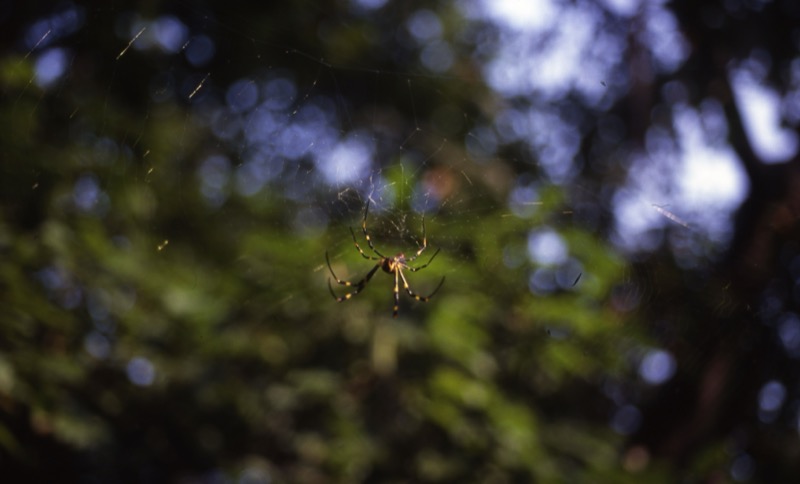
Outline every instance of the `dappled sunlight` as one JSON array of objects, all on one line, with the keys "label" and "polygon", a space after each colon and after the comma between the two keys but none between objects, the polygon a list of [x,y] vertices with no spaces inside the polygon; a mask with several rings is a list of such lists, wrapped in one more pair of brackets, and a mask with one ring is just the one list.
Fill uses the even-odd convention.
[{"label": "dappled sunlight", "polygon": [[758,73],[746,68],[734,68],[731,73],[732,86],[738,103],[744,114],[743,121],[754,150],[765,163],[787,162],[798,153],[798,136],[795,130],[787,129],[781,126],[782,116],[779,96],[774,90],[761,84],[758,79]]},{"label": "dappled sunlight", "polygon": [[618,244],[627,250],[651,250],[662,243],[656,232],[669,227],[683,227],[695,235],[714,242],[721,248],[730,240],[732,216],[746,197],[749,186],[740,161],[732,150],[718,141],[721,133],[713,131],[712,125],[725,130],[725,121],[718,109],[709,104],[702,112],[678,104],[674,109],[676,140],[665,130],[654,128],[648,134],[648,152],[634,158],[630,169],[628,186],[618,192],[615,200],[617,214]]}]

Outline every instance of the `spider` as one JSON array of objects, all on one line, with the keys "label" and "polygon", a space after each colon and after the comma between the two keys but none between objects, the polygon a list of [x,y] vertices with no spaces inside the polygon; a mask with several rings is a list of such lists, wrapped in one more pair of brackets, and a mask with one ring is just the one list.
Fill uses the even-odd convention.
[{"label": "spider", "polygon": [[433,261],[440,249],[435,252],[428,262],[418,267],[413,267],[407,264],[418,258],[427,247],[424,218],[422,220],[422,245],[413,256],[407,257],[401,252],[391,257],[387,257],[377,250],[374,246],[367,229],[367,220],[369,205],[369,200],[366,205],[362,222],[362,230],[369,247],[377,256],[372,256],[365,253],[358,244],[354,230],[350,228],[351,234],[356,248],[364,259],[378,261],[364,278],[357,282],[346,281],[338,278],[332,269],[327,250],[326,254],[326,262],[331,273],[337,284],[348,287],[355,287],[354,291],[347,293],[342,296],[337,296],[332,287],[330,279],[328,281],[329,289],[336,302],[342,302],[348,300],[363,290],[379,268],[385,272],[394,275],[394,286],[393,293],[394,297],[393,318],[397,318],[399,311],[399,284],[402,279],[404,289],[409,295],[418,301],[427,302],[434,296],[444,283],[444,276],[434,291],[427,296],[421,296],[413,292],[403,272],[405,270],[416,272],[425,268]]}]

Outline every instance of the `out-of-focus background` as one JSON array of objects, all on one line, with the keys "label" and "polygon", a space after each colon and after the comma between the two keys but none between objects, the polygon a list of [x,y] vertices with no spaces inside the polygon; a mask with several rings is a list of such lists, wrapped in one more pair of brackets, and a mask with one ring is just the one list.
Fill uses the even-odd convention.
[{"label": "out-of-focus background", "polygon": [[[0,2],[0,476],[3,482],[337,483],[341,482],[792,482],[800,473],[800,161],[800,4],[792,0],[522,0],[263,2],[4,2]],[[326,252],[336,276],[357,284],[375,265],[357,252],[350,229],[367,255],[374,256],[361,231],[364,222],[379,253],[413,255],[428,245],[411,267],[430,266],[404,273],[413,292],[425,296],[446,280],[429,302],[414,301],[401,287],[399,317],[392,318],[394,276],[379,270],[358,295],[338,304],[330,294]],[[354,289],[333,283],[337,297]]]}]

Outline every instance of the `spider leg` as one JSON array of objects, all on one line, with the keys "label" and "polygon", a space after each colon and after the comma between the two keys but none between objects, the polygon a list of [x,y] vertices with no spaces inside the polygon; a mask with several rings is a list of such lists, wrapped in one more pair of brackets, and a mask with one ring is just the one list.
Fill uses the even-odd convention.
[{"label": "spider leg", "polygon": [[351,298],[360,292],[364,288],[376,272],[381,266],[380,264],[376,264],[364,278],[357,282],[352,282],[339,279],[333,271],[329,261],[328,253],[326,251],[326,261],[330,272],[337,284],[349,287],[357,287],[354,291],[347,293],[342,296],[337,296],[333,290],[329,278],[328,283],[330,292],[337,302],[341,302]]},{"label": "spider leg", "polygon": [[425,224],[425,218],[423,213],[422,222],[422,233],[423,241],[422,245],[415,255],[415,257],[419,256],[427,247],[427,240]]},{"label": "spider leg", "polygon": [[[416,267],[406,266],[405,268],[412,272],[415,272],[422,269],[426,268],[433,260],[439,252],[441,248],[437,248],[436,252],[434,253],[427,263],[423,264],[422,266]],[[416,256],[413,258],[409,260],[413,260],[412,261],[416,258]]]},{"label": "spider leg", "polygon": [[[422,219],[422,245],[416,253],[412,256],[406,259],[406,262],[411,262],[422,254],[423,251],[428,248],[428,237],[425,233],[425,217],[423,214]],[[432,262],[428,261],[427,265]],[[434,258],[436,255],[434,253]],[[433,260],[433,257],[430,258]],[[438,250],[435,252],[439,252]]]},{"label": "spider leg", "polygon": [[[373,243],[367,230],[367,217],[370,204],[370,200],[368,200],[365,208],[364,217],[362,220],[362,230],[365,238],[371,250],[381,258],[388,258],[382,254],[375,248]],[[356,242],[356,245],[361,253],[361,250]],[[355,235],[353,234],[354,242],[355,240]],[[363,251],[361,255],[364,255]],[[376,260],[375,258],[371,260]]]},{"label": "spider leg", "polygon": [[370,256],[365,253],[360,247],[356,239],[355,233],[351,227],[350,229],[351,233],[355,246],[359,252],[365,259],[372,260],[379,260],[383,257],[378,251],[373,248],[372,249],[375,253],[381,256],[381,257]]},{"label": "spider leg", "polygon": [[[393,291],[394,299],[393,318],[397,318],[399,311],[399,278],[403,274],[398,266],[394,272],[395,274],[395,283]],[[405,278],[403,278],[404,282],[407,288],[407,283],[405,283]]]},{"label": "spider leg", "polygon": [[438,285],[433,292],[426,296],[422,296],[418,295],[412,291],[409,285],[405,276],[398,267],[397,273],[399,273],[399,277],[403,280],[404,286],[405,291],[412,297],[418,301],[424,302],[428,302],[438,291],[442,286],[445,280],[445,277],[443,277]]}]

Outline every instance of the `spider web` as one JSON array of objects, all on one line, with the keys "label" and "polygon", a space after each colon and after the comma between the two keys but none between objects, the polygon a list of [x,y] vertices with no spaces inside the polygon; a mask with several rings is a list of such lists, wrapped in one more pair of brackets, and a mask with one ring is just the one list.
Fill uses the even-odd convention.
[{"label": "spider web", "polygon": [[[209,209],[223,212],[242,205],[258,220],[259,199],[268,199],[284,207],[292,231],[310,239],[321,235],[333,261],[347,263],[342,278],[354,279],[369,269],[354,249],[348,226],[358,230],[367,200],[370,204],[369,227],[377,247],[385,254],[412,253],[419,247],[424,216],[430,248],[443,250],[433,265],[418,275],[422,294],[442,275],[453,281],[474,261],[475,253],[463,232],[480,233],[487,215],[499,224],[519,224],[518,238],[498,247],[503,256],[480,261],[497,270],[516,269],[527,259],[547,266],[556,260],[563,268],[542,276],[559,282],[542,284],[535,274],[523,275],[519,283],[529,285],[534,296],[569,288],[591,270],[591,261],[557,255],[564,243],[558,232],[568,228],[601,229],[600,237],[623,250],[647,250],[657,247],[667,229],[679,240],[708,240],[682,208],[669,204],[668,188],[653,189],[641,180],[657,178],[646,172],[625,187],[628,207],[637,210],[639,237],[607,229],[634,220],[615,205],[620,198],[601,185],[576,174],[583,160],[575,160],[577,129],[568,122],[574,112],[554,106],[560,95],[552,85],[534,87],[542,101],[520,101],[519,93],[499,91],[498,99],[509,106],[497,120],[489,120],[463,106],[477,85],[468,77],[424,69],[402,72],[387,71],[359,58],[326,59],[312,53],[313,46],[281,46],[231,11],[226,18],[204,16],[202,10],[188,7],[193,17],[204,19],[190,26],[171,14],[150,18],[116,11],[59,10],[28,29],[26,58],[36,56],[41,68],[26,83],[58,98],[59,86],[69,84],[77,74],[69,48],[59,46],[82,22],[69,18],[106,13],[116,18],[114,33],[117,43],[107,80],[108,93],[126,89],[126,70],[143,58],[159,62],[162,75],[136,94],[145,100],[142,120],[130,126],[119,144],[105,124],[85,134],[93,157],[130,157],[143,168],[126,168],[121,182],[135,188],[170,182],[161,178],[162,166],[182,162],[183,181],[174,185],[189,214],[195,190]],[[115,182],[110,175],[95,175],[90,164],[74,183],[73,200],[79,212],[102,216],[112,209],[103,185]],[[162,106],[175,101],[187,107],[185,117],[176,119],[182,133],[168,151],[144,144],[152,118],[163,115]],[[624,87],[599,67],[591,83],[573,85],[571,89],[600,107],[613,101]],[[247,60],[245,72],[230,72],[216,61],[210,33],[235,46],[224,55]],[[523,150],[512,150],[506,163],[502,149],[520,142],[517,125],[523,114],[536,130]],[[151,250],[168,252],[173,234],[156,228]],[[424,10],[405,29],[413,33],[431,20]],[[619,139],[613,118],[602,123],[605,138]],[[319,251],[316,272],[325,279],[324,250]],[[650,245],[626,247],[628,240],[652,240]],[[190,138],[198,125],[209,135],[203,139]],[[292,300],[298,294],[286,287],[282,300]],[[644,295],[654,291],[649,282],[641,281]],[[698,253],[687,264],[703,260],[708,253]],[[81,116],[80,107],[65,116]]]},{"label": "spider web", "polygon": [[[209,209],[224,212],[240,200],[249,205],[255,217],[259,198],[268,198],[292,214],[289,224],[294,232],[312,238],[323,232],[333,262],[347,261],[342,278],[357,279],[370,268],[355,251],[347,226],[355,228],[357,237],[366,202],[370,202],[369,228],[377,247],[385,254],[414,253],[420,245],[423,216],[430,248],[443,250],[433,265],[412,278],[421,280],[418,292],[434,287],[441,275],[456,282],[459,273],[474,262],[475,253],[463,231],[480,232],[487,214],[501,224],[534,216],[504,248],[502,257],[482,261],[497,270],[517,267],[531,255],[531,238],[541,238],[543,246],[558,249],[560,228],[591,225],[595,219],[614,217],[607,200],[600,199],[594,186],[577,181],[570,195],[560,184],[526,175],[516,176],[498,161],[501,141],[490,121],[461,107],[476,85],[468,79],[426,71],[394,72],[321,58],[300,48],[274,44],[261,35],[248,32],[246,18],[210,19],[192,30],[170,15],[149,19],[130,14],[117,24],[118,47],[107,82],[109,92],[125,88],[125,72],[133,56],[158,58],[165,74],[148,87],[143,124],[132,128],[124,139],[145,170],[123,178],[130,186],[162,183],[161,167],[179,158],[186,181],[176,187],[188,210],[195,190]],[[182,102],[187,108],[180,135],[168,155],[140,142],[147,134],[149,117],[158,115],[163,102]],[[74,186],[77,209],[100,216],[110,209],[102,186],[110,181],[87,171]],[[225,32],[221,37],[238,46],[229,54],[250,60],[251,70],[235,73],[221,70],[208,54],[206,30]],[[554,275],[558,284],[519,280],[540,294],[571,287],[589,267],[575,258]],[[521,151],[513,163],[547,173],[555,180],[564,176],[558,163],[549,163],[547,154],[539,159],[533,150]],[[58,38],[52,25],[32,26],[29,55],[47,48]],[[75,74],[66,63],[59,79],[45,81],[41,74],[29,80],[49,90]],[[153,250],[168,252],[172,234],[165,232],[152,241]],[[569,132],[552,111],[537,121]],[[105,133],[103,125],[93,136],[101,156]],[[188,138],[198,124],[210,135],[204,139]],[[325,279],[324,252],[319,251],[316,272]],[[372,285],[385,284],[387,297],[391,287],[379,273]],[[298,295],[286,287],[282,300],[291,300]],[[68,57],[69,50],[52,47],[41,55],[54,51]],[[537,142],[551,145],[554,140],[542,139]],[[368,102],[354,103],[354,95]],[[464,144],[452,141],[464,136]]]}]

